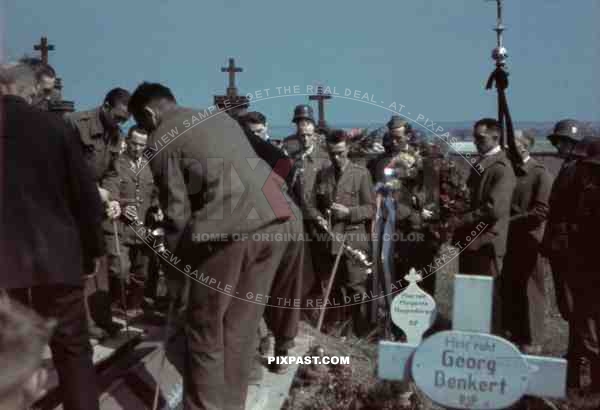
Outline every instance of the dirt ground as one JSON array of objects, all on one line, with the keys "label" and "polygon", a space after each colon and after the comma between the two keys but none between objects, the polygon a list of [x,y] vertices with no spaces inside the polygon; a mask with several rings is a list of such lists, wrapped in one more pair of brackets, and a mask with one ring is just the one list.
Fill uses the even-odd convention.
[{"label": "dirt ground", "polygon": [[[401,407],[397,399],[402,391],[401,383],[378,380],[376,376],[377,362],[377,334],[368,340],[352,337],[341,337],[339,328],[330,329],[328,335],[317,334],[312,326],[304,321],[301,331],[311,334],[314,338],[314,344],[322,346],[327,355],[350,356],[350,365],[341,365],[317,368],[306,365],[301,366],[296,376],[287,401],[284,406],[284,410],[403,409],[440,409],[433,404],[413,386],[412,406],[408,407]],[[566,352],[568,329],[557,310],[550,271],[547,269],[546,281],[547,297],[546,321],[547,332],[542,355],[560,357]],[[600,396],[570,394],[567,400],[551,400],[532,398],[514,408],[575,410],[584,409],[600,409]],[[451,307],[452,295],[452,266],[437,275],[436,298],[440,314],[448,318]]]}]

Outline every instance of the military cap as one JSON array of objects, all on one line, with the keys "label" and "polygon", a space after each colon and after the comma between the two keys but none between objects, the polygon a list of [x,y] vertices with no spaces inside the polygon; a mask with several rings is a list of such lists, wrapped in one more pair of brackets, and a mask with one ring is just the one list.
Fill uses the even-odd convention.
[{"label": "military cap", "polygon": [[407,128],[407,131],[410,131],[411,129],[410,123],[398,115],[393,115],[390,120],[387,124],[387,127],[390,129],[405,127]]}]

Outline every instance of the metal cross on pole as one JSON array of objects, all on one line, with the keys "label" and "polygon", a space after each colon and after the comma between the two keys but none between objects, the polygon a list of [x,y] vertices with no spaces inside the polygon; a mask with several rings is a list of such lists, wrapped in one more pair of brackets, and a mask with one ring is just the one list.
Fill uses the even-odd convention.
[{"label": "metal cross on pole", "polygon": [[502,130],[500,141],[500,145],[504,150],[505,136],[508,147],[508,154],[512,161],[518,163],[522,162],[515,144],[513,121],[511,117],[506,94],[506,90],[509,84],[509,74],[506,68],[506,61],[508,57],[507,49],[504,47],[503,36],[505,29],[503,18],[503,0],[491,0],[496,1],[497,15],[497,22],[494,31],[496,32],[497,42],[496,46],[492,52],[492,57],[495,62],[496,68],[489,77],[486,85],[486,89],[491,89],[494,84],[497,91],[498,111],[498,121]]},{"label": "metal cross on pole", "polygon": [[[421,343],[400,343],[383,341],[379,343],[378,377],[389,380],[407,380],[411,377],[418,387],[433,401],[443,406],[458,409],[496,409],[508,407],[526,395],[560,398],[565,396],[567,360],[548,357],[522,355],[511,342],[489,333],[491,327],[493,278],[489,277],[468,275],[456,275],[453,308],[453,330],[436,333]],[[415,298],[413,309],[418,312],[424,304]]]},{"label": "metal cross on pole", "polygon": [[41,59],[44,64],[48,64],[48,51],[54,51],[54,45],[48,44],[48,42],[47,37],[41,37],[40,42],[40,43],[33,46],[34,50],[39,51],[40,51]]},{"label": "metal cross on pole", "polygon": [[498,53],[493,55],[493,57],[499,65],[504,65],[505,61],[508,56],[506,50],[503,46],[503,34],[505,27],[503,24],[503,0],[491,0],[496,1],[497,5],[497,24],[494,30],[497,34],[497,47]]},{"label": "metal cross on pole", "polygon": [[332,98],[331,94],[324,93],[322,86],[318,86],[316,94],[309,96],[309,100],[315,101],[314,100],[318,101],[318,113],[319,117],[318,122],[318,127],[323,128],[326,126],[325,113],[324,100],[330,99]]}]

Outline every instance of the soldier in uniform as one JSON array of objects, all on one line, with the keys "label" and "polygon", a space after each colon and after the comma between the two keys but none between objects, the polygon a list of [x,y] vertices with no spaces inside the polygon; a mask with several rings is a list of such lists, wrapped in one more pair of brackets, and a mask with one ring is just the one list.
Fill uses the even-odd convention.
[{"label": "soldier in uniform", "polygon": [[[421,271],[431,257],[430,252],[424,253],[426,242],[420,243],[424,237],[424,221],[432,216],[432,212],[427,208],[422,184],[423,176],[420,170],[421,159],[419,154],[410,144],[412,132],[410,124],[397,115],[393,115],[387,125],[388,131],[383,137],[385,152],[370,161],[367,166],[376,185],[378,215],[385,219],[382,234],[383,269],[393,282],[401,280],[412,266]],[[435,285],[431,274],[424,283],[428,292],[433,293]]]},{"label": "soldier in uniform", "polygon": [[129,92],[121,88],[115,88],[108,92],[101,106],[88,111],[78,112],[69,115],[68,118],[73,127],[78,131],[87,159],[95,173],[96,179],[99,182],[107,171],[112,161],[118,154],[121,148],[122,135],[119,125],[125,123],[129,118],[127,107],[130,96]]},{"label": "soldier in uniform", "polygon": [[460,249],[459,268],[461,273],[492,276],[495,278],[494,283],[493,311],[492,325],[493,333],[502,334],[501,312],[502,300],[500,278],[506,247],[512,195],[516,184],[516,180],[512,165],[499,144],[501,129],[497,120],[485,117],[474,125],[474,141],[481,159],[472,168],[467,183],[470,193],[470,199],[467,212],[453,222],[456,228],[454,239]]},{"label": "soldier in uniform", "polygon": [[576,162],[573,181],[572,209],[569,226],[569,245],[573,251],[571,255],[572,270],[568,272],[569,276],[566,280],[573,295],[573,304],[574,310],[569,321],[571,331],[575,331],[578,338],[574,347],[571,343],[569,354],[569,365],[571,360],[575,361],[575,366],[567,377],[573,382],[577,382],[579,369],[576,369],[580,356],[586,357],[589,361],[591,382],[590,389],[592,393],[600,393],[600,308],[597,300],[600,287],[600,270],[597,259],[598,249],[596,238],[600,228],[600,139],[594,138],[588,140],[587,157]]},{"label": "soldier in uniform", "polygon": [[[294,240],[302,234],[301,225],[288,204],[292,200],[279,190],[284,181],[260,160],[253,169],[247,160],[256,155],[239,125],[227,115],[215,115],[189,129],[190,133],[179,136],[164,146],[150,164],[160,191],[161,208],[165,211],[166,247],[182,259],[169,267],[170,278],[182,285],[185,277],[196,279],[190,282],[185,331],[187,345],[184,378],[184,409],[242,409],[246,401],[248,379],[256,346],[256,331],[264,311],[265,296],[269,294],[272,283],[284,261],[290,261],[289,268],[295,267],[294,256],[301,256],[302,242]],[[136,90],[131,99],[129,106],[139,125],[150,132],[149,145],[155,144],[169,129],[186,126],[200,111],[179,106],[169,88],[158,84],[143,83]],[[217,284],[200,283],[200,273],[215,279],[225,290]],[[221,166],[209,166],[214,157],[224,160]],[[238,172],[238,180],[233,182],[229,172],[234,167]],[[239,194],[239,198],[233,210],[229,199]],[[294,306],[291,301],[283,304],[282,308]]]},{"label": "soldier in uniform", "polygon": [[[129,117],[127,106],[130,95],[128,91],[121,88],[114,88],[108,92],[102,105],[92,110],[72,113],[66,118],[76,132],[82,144],[85,158],[93,174],[100,191],[100,195],[105,205],[109,219],[118,217],[120,213],[119,203],[109,198],[108,191],[99,186],[102,178],[109,168],[113,160],[120,154],[122,136],[119,125],[127,121]],[[98,307],[103,306],[96,318],[105,318],[104,323],[95,323],[88,310],[88,318],[91,336],[97,338],[104,338],[107,332],[114,335],[121,327],[110,319],[109,304],[99,302]],[[103,268],[96,273],[97,277],[93,275],[88,276],[88,284],[86,288],[86,302],[93,290],[90,279],[95,278],[100,291],[108,292],[109,287],[107,276]],[[85,273],[90,273],[98,270],[97,267],[89,266],[83,267]],[[105,229],[110,229],[108,220],[105,224]]]},{"label": "soldier in uniform", "polygon": [[438,240],[430,229],[429,222],[434,215],[433,206],[430,202],[427,194],[431,187],[427,187],[423,172],[423,159],[416,150],[411,152],[405,151],[395,157],[386,168],[388,173],[392,172],[399,184],[392,194],[395,202],[396,214],[396,235],[392,240],[395,244],[396,257],[395,262],[395,280],[405,284],[403,278],[413,267],[423,278],[420,284],[429,294],[434,295],[435,291],[435,272],[429,268],[435,257],[440,245]]},{"label": "soldier in uniform", "polygon": [[[265,116],[259,112],[250,112],[239,118],[239,122],[246,133],[247,138],[257,155],[269,165],[286,183],[282,188],[284,192],[289,192],[293,174],[292,170],[293,160],[285,155],[282,150],[270,143],[267,131],[267,122]],[[287,356],[287,351],[293,346],[293,342],[297,333],[301,313],[299,309],[282,309],[269,305],[265,309],[265,326],[259,326],[260,344],[258,350],[264,352],[268,351],[269,335],[260,331],[267,327],[274,334],[275,342],[274,350],[277,356]],[[302,299],[302,276],[304,264],[303,258],[304,246],[295,258],[285,258],[278,270],[272,286],[270,295],[273,300],[296,299]],[[260,360],[255,360],[250,378],[252,382],[262,379],[262,365]],[[273,371],[281,374],[287,371],[287,366],[282,363],[273,362],[269,368]],[[301,213],[295,204],[289,204],[296,215]]]},{"label": "soldier in uniform", "polygon": [[[341,130],[336,130],[327,135],[327,146],[332,164],[322,169],[317,175],[317,203],[322,214],[330,213],[331,229],[333,236],[330,252],[333,257],[338,254],[341,244],[341,238],[346,235],[346,244],[355,249],[368,253],[369,249],[369,239],[370,223],[374,213],[374,197],[369,173],[365,167],[352,163],[348,157],[347,134]],[[363,298],[356,296],[366,294],[366,284],[367,274],[364,267],[347,257],[343,255],[336,278],[336,282],[341,289],[345,301],[351,300],[352,306],[352,314],[355,333],[360,336],[367,330],[367,302],[359,303]]]},{"label": "soldier in uniform", "polygon": [[384,135],[382,141],[385,151],[368,162],[367,167],[371,174],[374,182],[381,182],[385,180],[384,170],[389,162],[397,155],[402,152],[407,152],[414,153],[414,149],[409,144],[412,132],[412,128],[408,122],[397,115],[393,115],[387,124],[388,130]]},{"label": "soldier in uniform", "polygon": [[565,119],[556,123],[552,134],[547,137],[557,149],[559,156],[565,159],[553,184],[549,200],[550,211],[544,235],[542,250],[548,258],[551,266],[558,308],[562,316],[569,324],[569,329],[567,385],[572,388],[580,388],[579,375],[583,357],[581,342],[589,338],[587,326],[576,326],[572,321],[574,314],[574,301],[569,279],[575,272],[573,264],[574,249],[569,243],[569,222],[572,212],[572,200],[574,193],[574,177],[576,161],[575,150],[576,146],[583,138],[582,126],[577,120]]},{"label": "soldier in uniform", "polygon": [[510,296],[511,303],[505,303],[503,315],[505,319],[504,326],[512,341],[518,345],[526,354],[541,354],[541,345],[544,335],[544,319],[546,303],[544,276],[544,269],[539,251],[549,210],[548,201],[552,184],[552,177],[543,164],[530,157],[529,153],[535,141],[533,137],[516,129],[515,134],[515,143],[522,162],[515,170],[517,181],[517,185],[513,194],[507,248],[502,275],[503,295]]},{"label": "soldier in uniform", "polygon": [[263,140],[268,142],[270,141],[270,137],[268,133],[268,126],[266,117],[260,112],[252,111],[254,112],[249,112],[239,118],[240,125],[249,133]]},{"label": "soldier in uniform", "polygon": [[[151,216],[146,214],[150,208],[158,209],[158,189],[154,183],[152,173],[147,161],[142,155],[146,145],[148,136],[145,131],[134,125],[129,131],[126,141],[127,147],[125,153],[114,160],[110,170],[106,173],[101,186],[109,192],[111,199],[118,201],[123,212],[117,225],[118,230],[117,234],[112,228],[106,234],[108,260],[109,285],[112,301],[118,305],[122,303],[123,297],[127,297],[126,306],[119,306],[123,309],[140,309],[143,300],[144,290],[144,283],[147,277],[150,260],[150,251],[143,240],[144,236],[139,234],[140,230],[148,216],[155,220],[160,219],[160,210]],[[127,286],[126,295],[121,295],[121,280],[125,280]],[[119,252],[117,252],[115,233],[119,236]]]},{"label": "soldier in uniform", "polygon": [[261,112],[250,112],[242,116],[238,120],[255,152],[260,158],[267,162],[274,171],[286,181],[286,189],[290,189],[289,185],[292,181],[293,174],[292,172],[293,160],[286,155],[282,150],[269,142],[268,130],[266,118]]},{"label": "soldier in uniform", "polygon": [[[283,152],[293,160],[293,166],[289,185],[291,189],[291,195],[298,205],[302,214],[296,216],[304,219],[305,232],[313,239],[319,231],[317,221],[325,221],[324,216],[317,209],[314,196],[316,176],[319,170],[331,164],[327,153],[320,143],[320,135],[315,132],[316,125],[312,108],[308,105],[297,105],[294,110],[293,121],[296,125],[296,133],[284,139]],[[328,256],[317,242],[305,242],[304,263],[304,294],[310,293],[313,284],[316,288],[312,292],[320,293],[320,284],[324,276],[323,272],[329,271]]]}]

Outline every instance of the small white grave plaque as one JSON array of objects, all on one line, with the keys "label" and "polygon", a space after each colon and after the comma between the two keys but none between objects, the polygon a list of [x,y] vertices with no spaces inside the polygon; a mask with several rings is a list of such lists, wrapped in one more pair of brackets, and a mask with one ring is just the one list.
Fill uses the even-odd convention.
[{"label": "small white grave plaque", "polygon": [[393,299],[391,307],[391,317],[394,324],[398,327],[403,330],[407,338],[407,343],[412,344],[417,344],[422,340],[422,336],[432,325],[435,319],[436,313],[436,304],[434,299],[417,285],[417,281],[421,280],[421,276],[417,274],[415,270],[411,268],[409,274],[405,278],[409,283],[405,290],[403,291]]},{"label": "small white grave plaque", "polygon": [[515,403],[527,392],[529,380],[529,367],[525,359],[513,344],[497,336],[458,331],[444,331],[436,334],[425,340],[414,354],[412,362],[412,375],[415,382],[424,393],[435,402],[446,407],[466,409],[495,409],[507,407]]}]

